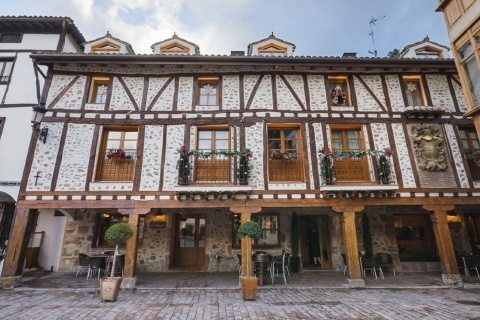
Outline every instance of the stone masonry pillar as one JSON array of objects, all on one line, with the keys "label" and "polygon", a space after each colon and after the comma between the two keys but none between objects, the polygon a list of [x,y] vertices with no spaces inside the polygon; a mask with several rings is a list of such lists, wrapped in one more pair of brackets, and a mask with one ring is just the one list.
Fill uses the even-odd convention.
[{"label": "stone masonry pillar", "polygon": [[355,222],[355,213],[363,210],[365,206],[340,206],[338,207],[332,207],[332,210],[342,213],[342,225],[346,258],[347,272],[347,277],[346,281],[350,288],[365,288],[365,282],[362,276],[360,265],[358,250],[357,238]]},{"label": "stone masonry pillar", "polygon": [[452,287],[463,287],[463,283],[461,275],[459,273],[451,236],[447,220],[447,211],[450,211],[454,209],[453,205],[446,206],[442,205],[426,205],[422,208],[430,212],[430,216],[433,226],[437,246],[440,256],[442,267],[442,279],[444,283]]},{"label": "stone masonry pillar", "polygon": [[134,232],[133,236],[127,240],[123,280],[122,284],[122,288],[127,289],[135,289],[137,281],[135,273],[136,269],[137,254],[138,244],[138,228],[140,215],[145,214],[152,210],[149,208],[136,208],[134,209],[118,209],[119,213],[129,216],[129,224]]}]

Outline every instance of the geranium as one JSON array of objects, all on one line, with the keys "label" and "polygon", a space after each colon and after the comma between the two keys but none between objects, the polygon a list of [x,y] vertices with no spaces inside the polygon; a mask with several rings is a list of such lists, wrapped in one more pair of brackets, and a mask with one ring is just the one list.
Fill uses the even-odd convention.
[{"label": "geranium", "polygon": [[181,146],[178,150],[177,149],[178,153],[180,153],[181,156],[185,156],[189,155],[189,151],[186,146],[187,145],[185,145]]},{"label": "geranium", "polygon": [[323,154],[323,155],[328,157],[332,155],[332,153],[331,149],[327,147],[323,147],[321,150],[321,151]]},{"label": "geranium", "polygon": [[110,149],[106,156],[108,158],[106,159],[120,160],[125,159],[125,152],[121,149]]},{"label": "geranium", "polygon": [[276,151],[271,155],[271,159],[276,160],[286,160],[290,158],[290,154],[286,152]]},{"label": "geranium", "polygon": [[391,149],[387,147],[388,148],[384,148],[384,149],[386,156],[390,157],[394,154],[393,153]]}]

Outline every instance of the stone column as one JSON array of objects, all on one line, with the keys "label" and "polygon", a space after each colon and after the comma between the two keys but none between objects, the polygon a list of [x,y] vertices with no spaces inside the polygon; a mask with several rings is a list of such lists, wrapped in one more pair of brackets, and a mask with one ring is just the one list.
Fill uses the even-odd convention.
[{"label": "stone column", "polygon": [[122,288],[129,289],[133,289],[136,287],[136,283],[137,279],[135,273],[136,269],[136,265],[138,244],[138,233],[139,215],[145,214],[150,212],[152,210],[149,208],[137,208],[133,209],[118,209],[119,213],[126,215],[129,215],[129,224],[134,232],[133,236],[127,240],[126,246],[126,250],[124,270]]},{"label": "stone column", "polygon": [[454,205],[449,205],[445,206],[439,205],[426,205],[422,208],[430,212],[430,216],[432,223],[436,242],[439,253],[442,266],[442,279],[444,283],[452,287],[463,287],[463,283],[461,275],[459,273],[451,236],[447,220],[447,211],[450,211],[454,209]]},{"label": "stone column", "polygon": [[[252,249],[252,241],[249,237],[245,237],[241,239],[241,244],[242,266],[241,277],[248,277],[253,276]],[[233,213],[237,213],[241,214],[241,222],[243,223],[251,220],[251,214],[261,211],[261,207],[250,208],[244,207],[231,207],[230,209]]]},{"label": "stone column", "polygon": [[332,210],[342,213],[342,225],[344,242],[347,268],[347,279],[346,281],[350,288],[365,288],[365,283],[362,277],[362,273],[360,265],[358,250],[357,238],[355,222],[355,213],[364,210],[364,206],[341,206],[337,207],[332,207]]},{"label": "stone column", "polygon": [[0,281],[0,288],[11,289],[20,284],[22,275],[26,249],[29,241],[29,234],[26,233],[29,228],[28,225],[31,221],[36,211],[28,208],[19,208],[17,207],[14,220],[13,229],[11,233],[11,237],[8,243],[7,255],[6,256]]}]

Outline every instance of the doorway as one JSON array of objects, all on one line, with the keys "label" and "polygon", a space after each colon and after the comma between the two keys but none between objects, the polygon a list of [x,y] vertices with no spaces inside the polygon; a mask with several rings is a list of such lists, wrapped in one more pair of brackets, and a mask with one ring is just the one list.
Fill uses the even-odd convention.
[{"label": "doorway", "polygon": [[319,216],[301,216],[299,220],[301,249],[302,263],[304,267],[315,267],[315,261],[314,257],[318,257],[319,263],[318,268],[327,269],[332,267],[330,239],[328,224],[328,216],[324,215]]},{"label": "doorway", "polygon": [[205,265],[205,215],[196,215],[176,214],[175,243],[175,267],[201,267]]}]

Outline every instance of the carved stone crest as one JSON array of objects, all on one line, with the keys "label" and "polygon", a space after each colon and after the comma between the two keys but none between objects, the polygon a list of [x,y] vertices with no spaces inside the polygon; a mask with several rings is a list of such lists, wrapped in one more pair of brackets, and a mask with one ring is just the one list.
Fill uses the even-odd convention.
[{"label": "carved stone crest", "polygon": [[447,163],[444,139],[438,128],[431,126],[417,126],[412,129],[412,133],[414,146],[415,155],[417,159],[420,170],[435,171],[443,171],[447,169]]}]

